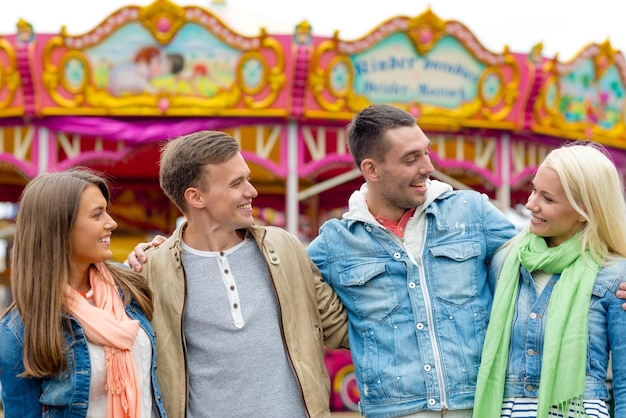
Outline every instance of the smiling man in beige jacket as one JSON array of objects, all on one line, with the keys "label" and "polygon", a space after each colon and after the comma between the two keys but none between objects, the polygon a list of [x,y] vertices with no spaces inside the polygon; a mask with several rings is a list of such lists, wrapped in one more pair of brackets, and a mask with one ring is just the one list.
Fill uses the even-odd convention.
[{"label": "smiling man in beige jacket", "polygon": [[[169,141],[162,150],[160,165],[160,183],[163,190],[184,214],[186,221],[162,244],[137,253],[138,261],[145,262],[142,271],[153,291],[155,309],[153,325],[157,335],[157,373],[168,417],[182,418],[250,416],[265,417],[330,417],[329,405],[330,383],[324,361],[324,345],[333,348],[347,345],[347,319],[342,305],[330,287],[322,281],[319,271],[311,261],[298,238],[279,228],[254,226],[251,201],[259,194],[250,182],[250,171],[235,140],[224,132],[202,131]],[[131,256],[129,262],[136,270],[142,270],[139,262]]]}]

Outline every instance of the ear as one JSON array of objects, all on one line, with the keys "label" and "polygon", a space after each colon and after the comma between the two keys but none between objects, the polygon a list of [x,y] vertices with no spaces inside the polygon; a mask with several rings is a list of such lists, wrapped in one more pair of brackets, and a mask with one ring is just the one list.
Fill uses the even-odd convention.
[{"label": "ear", "polygon": [[377,162],[370,158],[367,158],[361,161],[360,167],[362,174],[366,180],[373,181],[378,181],[378,177]]},{"label": "ear", "polygon": [[[582,213],[578,213],[578,221],[584,224],[588,222],[587,221]],[[582,203],[578,203],[579,206],[581,211],[585,214],[589,213],[587,212],[585,207]]]},{"label": "ear", "polygon": [[186,201],[189,207],[198,208],[204,208],[205,204],[204,200],[196,188],[190,187],[185,190],[184,195]]}]

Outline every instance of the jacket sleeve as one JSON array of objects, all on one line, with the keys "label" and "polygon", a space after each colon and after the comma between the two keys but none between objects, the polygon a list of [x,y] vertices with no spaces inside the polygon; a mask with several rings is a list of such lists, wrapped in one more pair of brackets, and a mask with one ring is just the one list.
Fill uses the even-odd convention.
[{"label": "jacket sleeve", "polygon": [[[347,332],[348,327],[347,322],[347,315],[342,303],[330,285],[330,275],[328,262],[329,253],[329,249],[325,242],[325,238],[322,227],[319,232],[318,236],[306,247],[306,251],[311,260],[312,265],[315,275],[317,298],[326,302],[323,304],[329,309],[337,309],[336,313],[337,317],[331,327],[335,332],[331,334],[327,332],[326,327],[324,329],[325,344],[330,348],[336,348],[340,346],[345,348],[349,348]],[[324,312],[320,308],[320,314],[324,320]],[[339,343],[337,337],[342,337]],[[335,331],[338,326],[339,328]]]},{"label": "jacket sleeve", "polygon": [[494,206],[488,199],[487,195],[481,195],[482,199],[483,212],[483,221],[485,233],[486,251],[486,259],[488,263],[495,253],[502,245],[515,236],[518,232],[512,222],[506,217],[504,213]]},{"label": "jacket sleeve", "polygon": [[[617,298],[616,294],[617,286],[613,289],[609,289],[611,296],[611,300],[607,314],[608,333],[611,352],[611,358],[613,378],[613,390],[615,405],[615,417],[626,417],[626,313],[622,308],[622,304],[624,300]],[[621,282],[625,282],[624,272],[622,272]]]},{"label": "jacket sleeve", "polygon": [[322,323],[324,342],[328,348],[336,348],[340,347],[349,348],[348,337],[348,324],[347,315],[344,307],[337,295],[328,284],[323,281],[319,270],[313,261],[309,260],[311,270],[315,287],[315,291],[318,308]]},{"label": "jacket sleeve", "polygon": [[41,394],[41,379],[17,377],[24,372],[23,359],[22,360],[23,352],[22,342],[9,327],[7,327],[3,322],[0,326],[0,383],[2,387],[1,396],[4,407],[4,413],[6,417],[34,418],[42,416],[42,410],[39,401]]}]

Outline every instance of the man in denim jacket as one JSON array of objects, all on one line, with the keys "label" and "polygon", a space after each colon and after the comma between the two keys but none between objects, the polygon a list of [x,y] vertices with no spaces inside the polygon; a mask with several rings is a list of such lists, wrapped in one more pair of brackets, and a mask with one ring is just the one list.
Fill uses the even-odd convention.
[{"label": "man in denim jacket", "polygon": [[373,105],[360,112],[348,127],[348,147],[366,183],[350,197],[348,211],[341,220],[330,220],[320,228],[319,235],[309,246],[307,251],[342,301],[348,312],[350,345],[360,397],[361,413],[369,417],[441,417],[452,418],[471,417],[478,369],[492,301],[493,284],[487,281],[488,262],[499,246],[515,235],[516,230],[503,214],[489,202],[486,196],[473,191],[453,191],[451,186],[428,178],[434,169],[429,156],[429,140],[408,112],[389,105]]}]

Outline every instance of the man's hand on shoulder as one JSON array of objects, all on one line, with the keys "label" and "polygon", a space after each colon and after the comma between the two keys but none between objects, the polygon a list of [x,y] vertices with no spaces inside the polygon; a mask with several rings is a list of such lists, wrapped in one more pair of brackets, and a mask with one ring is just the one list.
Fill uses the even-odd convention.
[{"label": "man's hand on shoulder", "polygon": [[151,242],[137,244],[124,262],[124,264],[130,267],[137,272],[141,272],[145,263],[147,259],[145,252],[148,248],[153,247],[157,247],[165,241],[167,237],[160,235],[156,235]]}]

